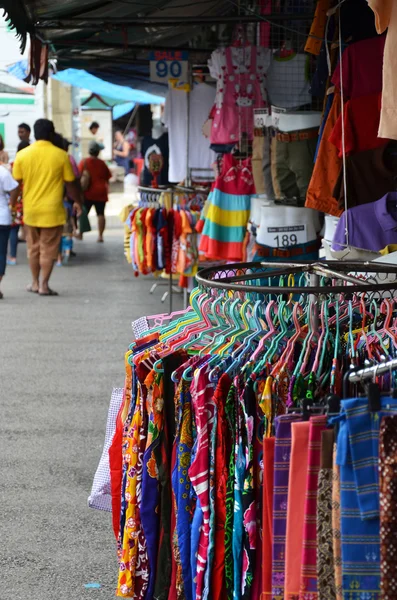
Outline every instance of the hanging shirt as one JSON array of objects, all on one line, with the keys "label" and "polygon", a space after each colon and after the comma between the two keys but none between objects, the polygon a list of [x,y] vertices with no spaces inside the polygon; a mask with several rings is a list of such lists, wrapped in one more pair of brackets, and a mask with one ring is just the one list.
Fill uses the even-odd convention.
[{"label": "hanging shirt", "polygon": [[[376,251],[383,249],[387,244],[397,244],[397,221],[388,210],[387,202],[392,201],[396,206],[397,200],[397,193],[395,192],[386,195],[378,201],[355,207],[343,213],[339,221],[334,237],[332,247],[335,250],[341,250],[345,249],[347,242],[351,246],[358,248]],[[348,230],[348,238],[346,235],[346,226]]]},{"label": "hanging shirt", "polygon": [[160,137],[154,138],[151,136],[145,136],[142,141],[141,146],[141,152],[144,159],[144,169],[142,175],[142,185],[146,186],[150,186],[153,180],[153,176],[150,172],[149,167],[149,159],[151,154],[154,153],[163,157],[163,166],[157,177],[157,181],[158,185],[168,185],[169,155],[169,138],[168,133],[163,133]]},{"label": "hanging shirt", "polygon": [[308,75],[308,56],[304,54],[294,54],[285,58],[277,57],[273,58],[267,79],[267,89],[270,103],[275,106],[288,109],[295,108],[311,103],[312,98],[309,92],[310,86]]},{"label": "hanging shirt", "polygon": [[[187,121],[188,99],[186,92],[170,88],[167,95],[163,119],[164,125],[168,127],[169,139],[169,165],[168,178],[170,182],[181,182],[187,177],[187,146],[188,132]],[[217,156],[210,149],[210,141],[202,134],[202,127],[207,119],[215,99],[215,88],[203,83],[194,85],[192,90],[189,94],[189,169],[205,169],[212,179],[212,170],[211,165]],[[202,175],[202,171],[197,172]]]},{"label": "hanging shirt", "polygon": [[382,91],[382,70],[385,41],[385,36],[378,36],[373,38],[360,41],[347,47],[342,56],[342,70],[338,63],[332,78],[332,82],[340,91],[341,87],[341,78],[343,83],[344,100],[351,98],[379,93]]},{"label": "hanging shirt", "polygon": [[[381,93],[367,96],[361,96],[347,101],[344,108],[344,129],[345,143],[344,147],[346,155],[372,149],[386,145],[386,140],[378,137],[378,133],[381,105]],[[338,148],[340,158],[343,156],[342,131],[342,116],[340,115],[328,140]]]},{"label": "hanging shirt", "polygon": [[9,171],[2,165],[0,165],[0,226],[7,226],[11,225],[12,220],[11,216],[11,212],[9,206],[9,192],[10,192],[18,187],[18,183],[14,180]]}]

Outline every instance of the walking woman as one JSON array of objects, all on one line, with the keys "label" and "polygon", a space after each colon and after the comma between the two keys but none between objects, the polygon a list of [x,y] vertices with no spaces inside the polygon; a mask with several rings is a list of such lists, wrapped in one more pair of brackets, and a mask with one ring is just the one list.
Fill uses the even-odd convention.
[{"label": "walking woman", "polygon": [[[19,240],[19,233],[21,226],[23,232],[23,202],[22,195],[23,193],[22,186],[20,186],[17,202],[11,211],[12,222],[11,223],[11,229],[9,239],[9,255],[6,263],[11,266],[15,266],[17,262],[17,251]],[[17,153],[30,145],[28,141],[24,140],[19,143],[17,150]]]},{"label": "walking woman", "polygon": [[122,166],[125,171],[125,175],[129,174],[130,164],[130,146],[120,129],[115,131],[115,137],[114,148],[113,153],[114,159],[118,166]]},{"label": "walking woman", "polygon": [[98,220],[98,242],[103,242],[103,235],[106,223],[105,216],[105,207],[108,197],[109,180],[111,179],[112,175],[105,162],[98,157],[100,152],[105,147],[93,140],[89,145],[89,158],[82,160],[79,165],[79,172],[84,178],[88,175],[89,183],[84,192],[84,204],[88,215],[92,207],[95,207]]},{"label": "walking woman", "polygon": [[[14,208],[18,199],[19,191],[19,185],[13,178],[9,170],[2,165],[0,165],[0,282],[5,274],[7,258],[7,252],[12,220],[10,206]],[[0,299],[4,298],[2,293],[0,290]]]}]

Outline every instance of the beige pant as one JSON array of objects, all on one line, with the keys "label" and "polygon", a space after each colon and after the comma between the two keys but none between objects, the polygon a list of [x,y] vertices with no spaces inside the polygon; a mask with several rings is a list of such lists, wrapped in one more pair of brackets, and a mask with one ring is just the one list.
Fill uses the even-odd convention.
[{"label": "beige pant", "polygon": [[25,225],[27,238],[28,256],[29,260],[37,261],[41,267],[51,265],[57,258],[60,248],[61,239],[63,230],[63,226],[52,227],[48,228],[42,228]]}]

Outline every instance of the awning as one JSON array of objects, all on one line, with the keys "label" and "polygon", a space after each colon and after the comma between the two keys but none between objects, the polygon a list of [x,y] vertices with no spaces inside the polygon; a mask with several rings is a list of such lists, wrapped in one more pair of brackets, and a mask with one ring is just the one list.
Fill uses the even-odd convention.
[{"label": "awning", "polygon": [[118,101],[130,102],[140,104],[160,104],[164,103],[164,98],[140,90],[136,90],[131,88],[110,83],[95,76],[84,70],[74,69],[67,69],[51,76],[52,78],[62,82],[67,83],[80,88],[88,90],[102,97],[106,97],[114,99]]}]

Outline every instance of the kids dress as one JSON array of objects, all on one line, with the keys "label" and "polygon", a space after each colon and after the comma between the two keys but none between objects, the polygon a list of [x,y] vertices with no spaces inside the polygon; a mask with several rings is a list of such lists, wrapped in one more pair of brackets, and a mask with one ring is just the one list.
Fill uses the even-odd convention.
[{"label": "kids dress", "polygon": [[240,261],[244,259],[245,241],[250,210],[251,195],[255,193],[255,189],[252,171],[251,157],[243,160],[235,158],[232,154],[224,154],[221,171],[208,198],[204,226],[198,250],[208,259],[234,261]]}]

